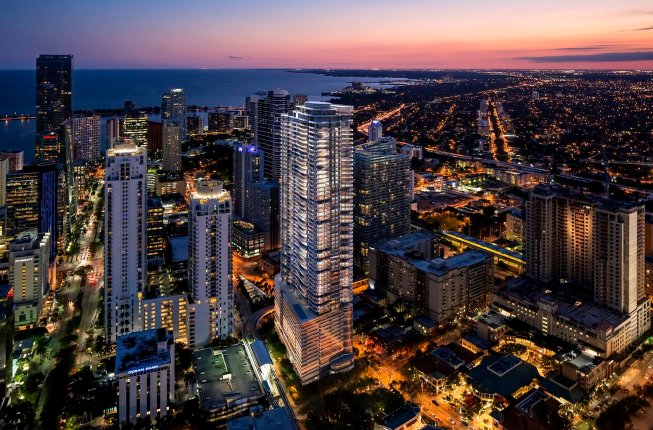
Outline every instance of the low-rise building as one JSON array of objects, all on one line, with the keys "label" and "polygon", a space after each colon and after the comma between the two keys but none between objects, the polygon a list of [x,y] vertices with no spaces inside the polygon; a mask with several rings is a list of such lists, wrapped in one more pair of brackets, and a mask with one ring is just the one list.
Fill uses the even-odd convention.
[{"label": "low-rise building", "polygon": [[118,384],[118,421],[121,426],[127,423],[134,424],[138,418],[150,417],[155,420],[168,414],[169,403],[175,400],[175,346],[173,338],[164,328],[134,332],[116,338],[116,358],[115,373]]},{"label": "low-rise building", "polygon": [[262,430],[266,429],[283,430],[295,430],[295,426],[288,415],[285,408],[275,408],[270,410],[264,411],[261,406],[255,406],[250,409],[250,415],[232,420],[227,422],[227,430]]},{"label": "low-rise building", "polygon": [[594,304],[591,297],[582,296],[580,290],[565,287],[557,288],[553,287],[545,288],[530,280],[520,277],[508,283],[500,290],[493,294],[493,305],[501,309],[506,313],[546,334],[579,346],[579,348],[591,350],[593,354],[605,359],[622,352],[634,341],[645,333],[650,327],[650,302],[646,300],[639,303],[635,311],[630,314],[622,314],[600,305]]},{"label": "low-rise building", "polygon": [[415,430],[420,429],[422,425],[421,418],[421,412],[419,406],[410,403],[406,403],[400,408],[381,418],[378,422],[374,424],[373,430]]},{"label": "low-rise building", "polygon": [[223,349],[215,348],[205,348],[194,353],[194,360],[195,372],[197,379],[200,405],[207,414],[210,422],[222,422],[239,417],[247,413],[251,407],[259,403],[264,397],[264,392],[260,386],[251,364],[248,359],[245,348],[241,343]]},{"label": "low-rise building", "polygon": [[485,357],[479,365],[470,370],[466,374],[469,382],[476,394],[483,399],[490,400],[498,397],[504,399],[514,398],[519,397],[520,393],[528,391],[537,381],[539,377],[538,371],[534,366],[511,355],[494,355]]}]

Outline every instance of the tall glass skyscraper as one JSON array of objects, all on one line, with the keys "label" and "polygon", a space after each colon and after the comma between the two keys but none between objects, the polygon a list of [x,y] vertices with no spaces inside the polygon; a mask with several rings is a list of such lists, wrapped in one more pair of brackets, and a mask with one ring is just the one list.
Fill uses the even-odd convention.
[{"label": "tall glass skyscraper", "polygon": [[174,124],[180,127],[180,137],[182,141],[185,141],[187,134],[187,122],[186,118],[187,114],[186,99],[184,89],[176,88],[178,89],[171,89],[165,92],[162,97],[162,103],[161,118],[163,123]]},{"label": "tall glass skyscraper", "polygon": [[264,175],[265,179],[279,182],[281,174],[281,139],[282,115],[288,113],[292,107],[290,95],[286,90],[276,89],[267,92],[265,97],[248,98],[248,103],[251,105],[250,110],[255,109],[255,126],[253,126],[256,142],[263,152],[265,160],[264,171]]},{"label": "tall glass skyscraper", "polygon": [[64,121],[71,119],[73,110],[72,103],[72,55],[40,55],[36,60],[36,144],[35,157],[37,161],[45,160],[63,162],[62,143],[56,134]]},{"label": "tall glass skyscraper", "polygon": [[352,322],[353,230],[352,171],[352,107],[320,102],[308,102],[282,117],[281,162],[281,218],[282,232],[281,255],[281,272],[275,279],[275,325],[302,384],[308,384],[329,374],[352,369],[354,359],[351,340]]}]

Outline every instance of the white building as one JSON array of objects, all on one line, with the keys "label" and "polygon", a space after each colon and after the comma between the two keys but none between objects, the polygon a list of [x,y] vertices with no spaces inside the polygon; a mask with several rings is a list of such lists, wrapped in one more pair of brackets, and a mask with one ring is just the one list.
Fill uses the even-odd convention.
[{"label": "white building", "polygon": [[100,156],[100,115],[93,115],[86,117],[73,117],[72,121],[73,127],[73,160],[81,160],[93,163],[97,162]]},{"label": "white building", "polygon": [[275,279],[275,325],[302,383],[309,383],[334,372],[349,370],[353,365],[352,342],[353,212],[353,152],[351,107],[321,102],[307,102],[282,117],[281,214],[282,237],[281,248],[281,272]]},{"label": "white building", "polygon": [[150,417],[153,421],[168,414],[169,403],[175,401],[175,346],[172,336],[163,328],[153,330],[140,331],[117,337],[115,373],[118,384],[118,422],[121,427],[126,423],[135,423],[138,418]]},{"label": "white building", "polygon": [[18,235],[18,237],[9,244],[9,284],[14,290],[14,323],[17,328],[25,329],[36,327],[43,302],[43,298],[49,287],[49,272],[48,267],[49,263],[50,233],[37,234],[36,230],[29,230]]},{"label": "white building", "polygon": [[128,142],[115,144],[113,148],[107,151],[105,171],[104,211],[105,215],[104,231],[105,251],[105,333],[108,342],[115,342],[117,336],[140,330],[139,303],[145,285],[146,271],[146,221],[147,201],[146,184],[147,163],[146,148]]},{"label": "white building", "polygon": [[378,140],[382,138],[383,134],[383,127],[381,122],[377,120],[372,120],[368,128],[368,140],[369,142],[373,142]]},{"label": "white building", "polygon": [[233,332],[233,311],[232,256],[230,237],[231,201],[229,193],[223,189],[223,185],[220,181],[204,180],[199,180],[196,191],[191,194],[189,217],[189,255],[188,266],[190,286],[195,303],[210,303],[211,309],[212,338],[226,339]]}]

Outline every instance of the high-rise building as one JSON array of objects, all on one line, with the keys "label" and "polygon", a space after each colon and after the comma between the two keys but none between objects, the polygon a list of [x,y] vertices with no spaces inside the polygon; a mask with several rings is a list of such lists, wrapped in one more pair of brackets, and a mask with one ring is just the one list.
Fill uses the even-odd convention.
[{"label": "high-rise building", "polygon": [[382,138],[382,135],[383,127],[381,122],[377,120],[372,120],[368,128],[368,141],[371,142],[376,141]]},{"label": "high-rise building", "polygon": [[63,163],[65,157],[63,137],[59,131],[36,131],[36,138],[35,154],[34,158],[36,162],[48,162]]},{"label": "high-rise building", "polygon": [[182,167],[181,164],[181,127],[175,124],[164,122],[163,125],[163,146],[162,150],[163,154],[163,163],[162,167],[165,172],[176,173],[180,172]]},{"label": "high-rise building", "polygon": [[211,306],[212,338],[225,339],[231,335],[233,330],[233,286],[231,278],[232,270],[232,256],[230,240],[231,216],[231,200],[229,194],[223,187],[221,182],[209,180],[199,180],[195,191],[191,195],[189,214],[189,246],[188,269],[190,286],[195,303],[203,304],[208,302]]},{"label": "high-rise building", "polygon": [[364,272],[368,272],[368,252],[369,246],[381,240],[405,234],[410,231],[411,217],[410,179],[410,162],[407,157],[396,153],[396,143],[391,137],[357,146],[354,150],[353,158],[354,180],[353,196],[354,208],[354,253],[356,266]]},{"label": "high-rise building", "polygon": [[246,220],[254,224],[257,230],[263,234],[264,238],[264,242],[262,252],[272,251],[279,248],[280,243],[279,202],[280,204],[279,183],[272,181],[260,181],[252,183],[248,186],[248,197],[245,203],[245,208]]},{"label": "high-rise building", "polygon": [[117,117],[110,118],[106,122],[106,148],[109,149],[113,147],[114,143],[122,138],[123,129],[124,125],[123,120]]},{"label": "high-rise building", "polygon": [[9,283],[14,292],[14,322],[15,326],[23,329],[36,327],[43,303],[43,299],[49,288],[50,233],[38,234],[36,230],[29,230],[20,233],[9,245]]},{"label": "high-rise building", "polygon": [[309,102],[282,116],[282,146],[280,154],[282,239],[281,244],[281,272],[275,279],[275,326],[288,351],[290,359],[302,383],[309,383],[334,372],[346,371],[353,367],[352,332],[353,228],[353,168],[352,107],[320,102]]},{"label": "high-rise building", "polygon": [[59,161],[63,159],[60,144],[54,145],[54,141],[58,140],[55,133],[54,140],[49,132],[57,132],[64,121],[69,120],[72,116],[73,109],[72,104],[73,100],[72,93],[72,55],[39,55],[36,61],[36,132],[37,136],[35,157],[37,161]]},{"label": "high-rise building", "polygon": [[250,109],[256,109],[256,127],[254,128],[256,144],[260,147],[264,154],[265,158],[264,175],[265,179],[279,182],[281,175],[281,119],[282,115],[288,113],[292,107],[290,95],[286,90],[276,89],[267,92],[265,97],[250,98],[250,104],[256,105]]},{"label": "high-rise building", "polygon": [[231,111],[224,111],[208,112],[208,132],[225,133],[229,133],[233,131],[234,125],[235,112]]},{"label": "high-rise building", "polygon": [[146,223],[147,199],[146,188],[147,156],[146,148],[128,142],[118,143],[107,152],[105,171],[104,209],[105,217],[104,239],[105,245],[105,333],[108,342],[115,342],[118,336],[140,330],[139,312],[141,295],[144,289],[146,276]]},{"label": "high-rise building", "polygon": [[162,151],[163,145],[163,125],[161,122],[151,121],[147,121],[147,145],[148,153],[153,153],[157,151]]},{"label": "high-rise building", "polygon": [[13,240],[23,231],[35,229],[40,233],[50,233],[50,258],[52,264],[56,256],[56,250],[58,235],[57,221],[58,205],[57,195],[62,194],[57,192],[58,180],[56,163],[45,162],[37,164],[24,166],[23,170],[7,174],[6,190],[7,222],[7,240]]},{"label": "high-rise building", "polygon": [[0,155],[0,206],[5,206],[6,202],[6,183],[7,175],[9,172],[9,157]]},{"label": "high-rise building", "polygon": [[300,106],[305,104],[306,101],[308,101],[308,96],[304,94],[295,94],[294,97],[293,106],[296,107]]},{"label": "high-rise building", "polygon": [[87,162],[94,163],[98,161],[100,156],[100,115],[93,115],[88,117],[78,116],[73,117],[72,121],[73,151],[73,160],[82,160]]},{"label": "high-rise building", "polygon": [[[494,301],[513,316],[545,333],[588,348],[604,359],[621,352],[651,328],[650,304],[645,294],[644,208],[640,205],[576,194],[561,188],[538,186],[530,194],[525,207],[525,239],[526,277],[508,283],[494,295]],[[593,290],[593,300],[586,298],[582,291],[588,289]]]},{"label": "high-rise building", "polygon": [[187,117],[187,133],[192,135],[199,134],[203,132],[203,120],[201,116],[196,115],[192,115]]},{"label": "high-rise building", "polygon": [[162,265],[163,263],[165,247],[164,232],[164,209],[160,198],[155,196],[147,198],[147,258],[148,264]]},{"label": "high-rise building", "polygon": [[234,147],[233,162],[233,188],[232,199],[233,213],[236,217],[245,218],[245,204],[247,199],[248,189],[251,183],[258,182],[263,180],[263,153],[257,146],[253,145],[242,144]]},{"label": "high-rise building", "polygon": [[0,151],[0,158],[8,158],[8,172],[12,172],[24,169],[23,168],[24,162],[24,151],[15,150],[11,151]]},{"label": "high-rise building", "polygon": [[148,115],[144,112],[130,111],[130,113],[125,115],[123,122],[123,137],[130,139],[139,146],[148,146]]},{"label": "high-rise building", "polygon": [[186,128],[187,124],[186,118],[187,114],[186,101],[184,90],[179,88],[166,91],[162,97],[161,119],[163,123],[176,124],[180,129],[180,139],[185,142],[187,134]]}]

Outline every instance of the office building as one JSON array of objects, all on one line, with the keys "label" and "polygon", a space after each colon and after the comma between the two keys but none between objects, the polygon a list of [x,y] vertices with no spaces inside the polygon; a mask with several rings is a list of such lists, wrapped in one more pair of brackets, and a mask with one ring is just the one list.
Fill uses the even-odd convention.
[{"label": "office building", "polygon": [[14,322],[16,327],[20,329],[36,328],[42,307],[44,295],[48,293],[50,277],[49,263],[50,255],[50,233],[40,234],[35,230],[29,230],[21,233],[9,245],[9,283],[14,293]]},{"label": "office building", "polygon": [[368,128],[368,140],[369,142],[373,142],[381,139],[383,135],[383,127],[381,122],[377,120],[372,120]]},{"label": "office building", "polygon": [[195,115],[187,116],[187,134],[192,135],[200,134],[204,132],[203,119],[201,116]]},{"label": "office building", "polygon": [[105,251],[105,316],[105,335],[108,342],[115,342],[118,336],[140,330],[139,311],[139,303],[145,285],[146,273],[146,216],[147,206],[146,183],[147,161],[146,148],[138,146],[133,143],[127,142],[117,144],[107,152],[105,171],[104,207],[105,219],[104,235]]},{"label": "office building", "polygon": [[262,253],[278,249],[280,245],[280,225],[279,220],[280,212],[279,205],[280,201],[279,186],[278,182],[268,181],[252,182],[248,187],[248,197],[245,203],[245,219],[255,225],[257,231],[263,233],[264,243]]},{"label": "office building", "polygon": [[24,151],[15,150],[13,151],[0,151],[0,159],[7,158],[8,160],[8,172],[12,172],[24,169],[23,168],[24,162]]},{"label": "office building", "polygon": [[197,186],[196,191],[191,194],[189,214],[189,240],[188,265],[189,283],[195,303],[207,303],[211,304],[212,338],[225,339],[230,336],[233,330],[233,309],[234,303],[232,277],[232,262],[230,238],[231,218],[231,200],[228,192],[224,190],[221,182],[209,180],[199,180]]},{"label": "office building", "polygon": [[152,154],[158,151],[162,151],[163,145],[163,125],[161,122],[151,121],[147,121],[147,145],[148,153]]},{"label": "office building", "polygon": [[179,126],[179,135],[181,141],[185,141],[187,134],[186,129],[187,123],[186,118],[187,114],[186,107],[186,97],[183,89],[172,89],[165,92],[162,97],[161,119],[163,123],[173,124]]},{"label": "office building", "polygon": [[218,133],[229,133],[233,131],[234,125],[234,121],[235,113],[231,111],[219,111],[215,112],[208,112],[208,131]]},{"label": "office building", "polygon": [[39,164],[27,165],[20,171],[7,174],[6,191],[7,223],[7,240],[13,240],[23,231],[35,229],[40,233],[50,233],[50,254],[51,263],[55,261],[58,236],[57,220],[58,208],[58,197],[64,193],[57,193],[58,176],[56,164],[51,162],[44,162]]},{"label": "office building", "polygon": [[35,157],[36,161],[59,161],[64,158],[61,152],[61,146],[56,134],[63,123],[67,120],[71,119],[73,110],[72,81],[72,55],[39,55],[36,61],[36,131],[37,135]]},{"label": "office building", "polygon": [[234,147],[233,160],[233,182],[232,203],[234,216],[241,218],[245,218],[245,205],[247,201],[249,188],[252,183],[263,181],[263,154],[262,150],[254,145],[241,144]]},{"label": "office building", "polygon": [[279,182],[281,175],[281,131],[282,115],[288,113],[292,108],[290,96],[286,90],[276,89],[267,92],[267,95],[263,97],[250,98],[251,109],[255,109],[256,127],[254,127],[256,144],[260,147],[264,154],[265,161],[264,174],[265,179]]},{"label": "office building", "polygon": [[182,132],[181,127],[175,124],[164,122],[163,125],[163,146],[162,150],[163,154],[163,171],[170,173],[177,173],[181,171],[181,134]]},{"label": "office building", "polygon": [[144,112],[136,112],[130,111],[130,113],[125,115],[123,122],[123,137],[131,140],[139,146],[148,146],[148,115]]},{"label": "office building", "polygon": [[335,372],[347,371],[353,367],[352,326],[353,236],[352,107],[319,102],[308,102],[282,117],[281,180],[281,222],[283,226],[281,246],[281,272],[275,279],[275,326],[302,383],[306,384]]},{"label": "office building", "polygon": [[147,250],[146,252],[148,265],[152,264],[158,266],[163,265],[165,248],[164,229],[164,209],[160,198],[152,196],[147,198]]},{"label": "office building", "polygon": [[128,423],[135,424],[138,418],[149,418],[155,421],[167,414],[171,403],[175,401],[175,346],[172,335],[162,328],[144,331],[140,331],[119,336],[116,341],[116,354],[115,373],[118,384],[118,420],[120,428]]},{"label": "office building", "polygon": [[354,181],[353,196],[354,208],[354,254],[356,266],[366,274],[368,270],[368,247],[379,241],[409,233],[411,220],[410,163],[409,158],[396,153],[396,143],[393,139],[387,138],[355,147],[353,157]]},{"label": "office building", "polygon": [[99,160],[100,154],[100,115],[93,115],[86,117],[75,116],[72,120],[73,150],[72,160],[82,160],[91,163],[95,163]]}]

